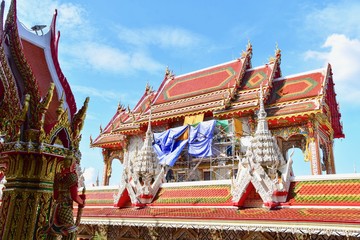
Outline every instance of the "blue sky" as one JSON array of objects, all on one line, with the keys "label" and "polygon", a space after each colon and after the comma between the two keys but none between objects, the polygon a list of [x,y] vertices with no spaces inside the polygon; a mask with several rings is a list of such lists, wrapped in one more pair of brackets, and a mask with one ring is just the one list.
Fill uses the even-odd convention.
[{"label": "blue sky", "polygon": [[[360,160],[357,151],[359,145],[360,125],[360,2],[355,0],[343,1],[315,1],[311,0],[293,1],[278,0],[270,1],[217,1],[213,0],[201,1],[128,1],[108,0],[104,1],[30,0],[18,0],[18,16],[27,28],[37,24],[50,25],[54,9],[58,9],[57,29],[61,31],[59,58],[62,69],[70,84],[79,108],[87,96],[91,96],[83,133],[81,149],[83,155],[81,164],[86,170],[86,183],[93,183],[98,172],[102,180],[103,162],[100,149],[89,149],[90,135],[94,138],[98,135],[100,125],[105,126],[116,111],[119,102],[132,108],[143,93],[147,82],[157,90],[162,80],[167,66],[178,75],[232,60],[240,56],[249,39],[253,46],[253,55],[252,62],[254,67],[267,63],[269,57],[273,55],[277,43],[282,52],[282,61],[281,68],[284,76],[323,67],[328,63],[332,64],[336,91],[346,138],[335,141],[335,152],[336,168],[338,173],[352,173],[355,167],[360,172]],[[120,164],[114,164],[111,184],[118,184],[120,180]],[[300,164],[295,166],[295,174],[300,175],[309,174],[309,165]],[[5,0],[7,7],[11,1]]]}]

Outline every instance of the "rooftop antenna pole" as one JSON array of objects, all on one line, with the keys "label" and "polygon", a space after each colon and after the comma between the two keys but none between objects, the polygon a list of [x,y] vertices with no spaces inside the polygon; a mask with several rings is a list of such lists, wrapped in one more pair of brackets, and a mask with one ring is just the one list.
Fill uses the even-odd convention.
[{"label": "rooftop antenna pole", "polygon": [[47,25],[33,25],[35,26],[31,27],[31,30],[35,31],[36,35],[40,35],[38,33],[38,31],[41,31],[41,36],[44,35],[43,30],[46,26]]}]

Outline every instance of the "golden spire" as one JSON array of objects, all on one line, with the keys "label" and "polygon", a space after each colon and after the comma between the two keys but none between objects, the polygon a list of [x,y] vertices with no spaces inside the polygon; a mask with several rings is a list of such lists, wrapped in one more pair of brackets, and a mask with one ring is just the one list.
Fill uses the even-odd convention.
[{"label": "golden spire", "polygon": [[252,51],[252,45],[249,39],[246,47],[246,51],[242,51],[241,57],[243,57],[243,58],[247,56],[249,53],[251,57]]},{"label": "golden spire", "polygon": [[278,43],[276,41],[275,52],[275,56],[273,56],[269,57],[269,63],[273,63],[277,60],[280,61],[281,59],[281,51],[278,47]]},{"label": "golden spire", "polygon": [[60,102],[59,106],[56,111],[58,115],[58,119],[60,116],[64,111],[63,105],[64,101],[64,91],[63,91],[59,102]]}]

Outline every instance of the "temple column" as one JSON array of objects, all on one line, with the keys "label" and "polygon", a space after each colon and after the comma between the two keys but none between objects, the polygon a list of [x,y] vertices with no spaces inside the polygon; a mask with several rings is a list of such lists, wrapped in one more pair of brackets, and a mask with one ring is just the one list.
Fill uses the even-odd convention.
[{"label": "temple column", "polygon": [[107,166],[105,163],[103,174],[103,181],[102,185],[104,186],[108,186],[109,184],[109,178],[107,176]]},{"label": "temple column", "polygon": [[10,239],[19,240],[39,238],[40,230],[47,225],[51,209],[53,190],[53,180],[59,159],[54,156],[32,153],[9,153],[6,158],[0,160],[5,161],[7,165],[6,174],[7,181],[3,195],[3,204],[0,215],[0,239]]},{"label": "temple column", "polygon": [[310,140],[308,147],[310,153],[310,157],[311,169],[312,175],[320,175],[322,174],[320,158],[320,150],[318,137],[316,137],[312,140]]},{"label": "temple column", "polygon": [[333,144],[333,140],[332,139],[328,145],[328,163],[326,171],[327,171],[327,174],[336,174],[335,164],[334,159]]},{"label": "temple column", "polygon": [[107,186],[109,185],[109,181],[111,174],[111,162],[109,162],[109,150],[103,149],[102,153],[103,155],[104,166],[103,173],[103,183],[102,181],[103,186]]},{"label": "temple column", "polygon": [[320,149],[318,131],[315,131],[316,126],[313,125],[315,125],[313,120],[310,120],[307,125],[308,129],[307,150],[307,158],[310,162],[311,166],[311,171],[312,175],[320,175],[322,174],[320,158]]}]

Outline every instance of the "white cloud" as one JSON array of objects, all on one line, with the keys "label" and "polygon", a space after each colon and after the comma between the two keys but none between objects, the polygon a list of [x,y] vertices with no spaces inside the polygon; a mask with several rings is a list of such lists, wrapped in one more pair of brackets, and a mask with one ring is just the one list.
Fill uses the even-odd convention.
[{"label": "white cloud", "polygon": [[351,39],[344,35],[338,34],[333,34],[327,38],[325,42],[322,47],[330,50],[321,52],[319,51],[308,51],[305,55],[305,59],[313,59],[317,60],[324,61],[324,64],[330,63],[332,66],[334,77],[334,81],[336,85],[335,90],[338,94],[339,98],[345,101],[360,104],[360,84],[359,80],[360,72],[360,39]]},{"label": "white cloud", "polygon": [[336,3],[328,4],[326,7],[314,10],[305,18],[305,22],[307,27],[312,29],[318,33],[340,33],[344,34],[348,36],[353,36],[360,37],[360,30],[359,26],[360,18],[360,2],[355,0],[351,0],[349,1],[337,1]]},{"label": "white cloud", "polygon": [[85,181],[85,186],[92,186],[96,184],[96,182],[97,172],[95,168],[91,167],[86,169],[85,170],[83,174]]},{"label": "white cloud", "polygon": [[[96,24],[92,24],[87,17],[88,13],[84,5],[76,4],[65,1],[55,0],[33,0],[29,1],[17,1],[18,15],[21,22],[28,28],[37,24],[44,24],[49,26],[55,9],[58,9],[57,25],[57,29],[63,33],[60,41],[61,47],[60,56],[62,65],[70,67],[85,67],[89,69],[107,72],[124,74],[128,75],[133,74],[139,71],[151,73],[157,73],[164,70],[166,64],[161,64],[151,56],[151,49],[148,48],[149,45],[156,46],[163,48],[171,48],[172,50],[181,49],[192,47],[200,42],[200,37],[186,30],[177,28],[169,27],[134,29],[119,26],[116,33],[120,38],[106,39],[107,34],[102,34],[101,31],[108,31],[108,29],[97,29]],[[122,41],[121,45],[118,41]]]},{"label": "white cloud", "polygon": [[182,48],[191,47],[198,44],[201,40],[200,37],[191,32],[184,29],[168,27],[162,27],[154,29],[155,28],[133,29],[127,28],[123,26],[117,26],[117,32],[119,39],[130,44],[138,46],[145,46],[150,45],[159,46],[163,48]]},{"label": "white cloud", "polygon": [[[117,92],[106,90],[85,86],[76,85],[72,85],[72,91],[78,93],[79,93],[90,96],[91,97],[96,97],[101,98],[106,101],[109,102],[117,101],[121,98]],[[124,96],[121,97],[124,98]]]},{"label": "white cloud", "polygon": [[33,0],[31,1],[17,1],[17,8],[19,19],[27,28],[31,28],[33,25],[40,24],[50,26],[53,15],[55,10],[58,9],[57,26],[63,31],[69,33],[79,33],[79,29],[86,27],[87,23],[85,15],[86,15],[86,10],[79,5],[71,3],[61,3],[60,1],[46,0]]},{"label": "white cloud", "polygon": [[[27,27],[31,27],[32,25],[39,24],[44,24],[48,25],[49,22],[50,24],[55,9],[57,9],[59,5],[56,1],[44,0],[42,1],[38,0],[34,0],[32,1],[17,1],[17,10],[18,16],[21,22],[23,22]],[[10,0],[6,3],[6,7],[8,8],[10,4]]]},{"label": "white cloud", "polygon": [[72,52],[76,58],[84,64],[94,69],[126,74],[130,74],[136,71],[156,72],[160,70],[164,69],[164,66],[146,54],[146,52],[144,51],[125,52],[117,48],[114,48],[110,46],[94,42],[87,42],[80,45],[75,46]]},{"label": "white cloud", "polygon": [[59,17],[58,21],[61,26],[66,28],[67,29],[78,29],[79,27],[80,26],[85,24],[86,23],[85,18],[84,18],[86,14],[85,10],[81,7],[77,5],[75,5],[71,3],[64,3],[66,4],[61,4],[59,7]]}]

